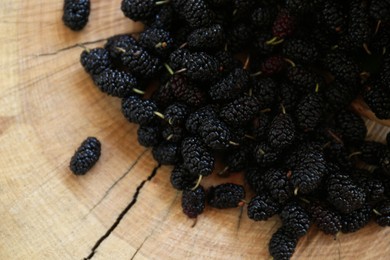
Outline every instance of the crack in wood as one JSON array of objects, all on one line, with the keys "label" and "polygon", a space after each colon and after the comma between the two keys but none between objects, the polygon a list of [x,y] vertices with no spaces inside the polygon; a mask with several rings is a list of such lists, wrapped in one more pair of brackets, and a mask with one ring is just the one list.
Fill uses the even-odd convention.
[{"label": "crack in wood", "polygon": [[67,47],[62,48],[53,52],[37,54],[33,56],[37,57],[48,56],[52,56],[57,55],[57,54],[62,52],[65,51],[75,48],[79,47],[83,48],[83,46],[93,44],[99,43],[107,40],[107,38],[102,38],[97,40],[84,42],[75,44]]},{"label": "crack in wood", "polygon": [[240,228],[243,214],[243,207],[245,206],[241,206],[239,210],[238,220],[237,225],[236,231],[238,232]]},{"label": "crack in wood", "polygon": [[92,207],[84,218],[88,216],[97,206],[101,204],[115,186],[131,172],[133,168],[137,165],[140,160],[145,154],[148,150],[149,149],[147,149],[143,151],[136,159],[124,173],[108,188],[102,198]]},{"label": "crack in wood", "polygon": [[158,227],[160,227],[160,224],[164,222],[167,218],[175,203],[178,196],[179,192],[177,191],[174,198],[170,204],[167,211],[166,212],[159,222],[156,225],[150,233],[150,234],[146,236],[142,243],[140,245],[136,250],[132,257],[131,256],[130,260],[133,260],[139,252],[147,240],[154,234]]},{"label": "crack in wood", "polygon": [[95,244],[91,249],[91,251],[89,255],[82,259],[87,260],[92,259],[100,245],[105,241],[116,228],[124,217],[135,204],[140,193],[145,184],[153,179],[157,173],[159,168],[162,166],[159,164],[154,168],[149,176],[138,185],[131,201],[130,202],[126,207],[119,215],[116,220],[103,236],[98,239]]}]

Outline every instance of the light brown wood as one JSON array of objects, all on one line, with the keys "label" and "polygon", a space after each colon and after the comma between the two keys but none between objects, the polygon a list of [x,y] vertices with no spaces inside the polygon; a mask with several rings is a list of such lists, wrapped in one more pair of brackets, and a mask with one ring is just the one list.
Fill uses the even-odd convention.
[{"label": "light brown wood", "polygon": [[[110,228],[132,199],[137,187],[150,175],[156,164],[152,159],[150,151],[138,145],[135,138],[136,126],[126,122],[120,112],[120,102],[99,92],[79,64],[80,44],[90,47],[102,45],[105,38],[117,33],[135,32],[140,28],[124,18],[119,8],[121,1],[92,1],[92,11],[89,24],[81,33],[74,33],[63,26],[61,21],[62,1],[46,0],[37,1],[1,0],[0,5],[0,70],[1,87],[0,108],[0,259],[82,259],[90,254],[93,246]],[[193,221],[188,219],[181,213],[180,195],[169,186],[169,167],[161,167],[151,181],[145,183],[134,206],[125,214],[116,229],[101,243],[92,259],[269,259],[267,244],[270,237],[281,223],[276,217],[262,224],[250,221],[244,213],[240,219],[240,209],[223,210],[208,209],[199,218],[195,227],[191,228]],[[337,240],[321,234],[315,228],[300,242],[293,259],[387,259],[390,254],[390,229],[380,228],[372,224],[355,234],[341,235]],[[75,149],[86,136],[97,136],[102,142],[102,157],[95,167],[85,176],[75,178],[68,169],[69,160]],[[379,132],[371,134],[372,138],[382,138],[387,130],[383,128]],[[238,176],[233,180],[239,183],[243,182]],[[205,185],[209,185],[210,179],[205,181]]]}]

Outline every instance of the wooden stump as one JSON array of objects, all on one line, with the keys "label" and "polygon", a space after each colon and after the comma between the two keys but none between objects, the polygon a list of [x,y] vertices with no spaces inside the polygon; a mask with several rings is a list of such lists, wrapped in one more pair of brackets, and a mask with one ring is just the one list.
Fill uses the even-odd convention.
[{"label": "wooden stump", "polygon": [[[93,259],[269,259],[268,242],[271,235],[281,223],[276,217],[267,222],[255,223],[247,218],[245,208],[241,217],[240,209],[222,210],[208,209],[199,218],[195,227],[191,227],[194,222],[181,214],[180,195],[169,186],[169,167],[162,167],[148,180],[156,166],[149,151],[136,143],[136,126],[128,123],[120,112],[120,100],[100,93],[79,64],[80,44],[89,48],[103,45],[106,38],[115,34],[140,31],[141,27],[124,18],[120,10],[120,0],[106,1],[92,1],[92,10],[89,23],[82,32],[76,33],[64,27],[61,20],[63,1],[45,0],[38,1],[4,0],[0,3],[1,58],[0,139],[0,218],[0,259],[82,259],[92,255]],[[299,244],[293,259],[386,259],[390,254],[390,230],[372,224],[355,234],[342,235],[336,240],[313,229]],[[95,167],[85,176],[77,177],[71,174],[68,168],[69,160],[76,148],[86,136],[96,136],[102,141],[102,157]],[[371,138],[382,138],[389,129],[382,128],[377,131],[371,130]],[[238,174],[233,181],[243,183]],[[132,201],[136,193],[137,201]]]}]

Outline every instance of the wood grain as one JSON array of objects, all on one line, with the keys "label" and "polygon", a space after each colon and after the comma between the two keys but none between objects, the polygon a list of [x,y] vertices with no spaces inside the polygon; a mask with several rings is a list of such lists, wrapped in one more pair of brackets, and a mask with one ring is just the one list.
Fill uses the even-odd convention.
[{"label": "wood grain", "polygon": [[[180,195],[169,186],[169,167],[160,167],[153,178],[148,180],[156,166],[149,151],[138,145],[135,138],[136,126],[126,122],[120,112],[120,103],[118,99],[108,97],[98,91],[79,65],[80,44],[90,47],[102,45],[105,39],[114,34],[140,31],[140,26],[125,19],[119,9],[120,0],[108,1],[93,1],[89,25],[80,33],[73,33],[63,26],[61,21],[62,1],[46,0],[29,1],[13,0],[3,0],[0,4],[1,87],[0,108],[0,218],[0,259],[82,259],[90,255],[95,243],[108,234],[95,250],[93,259],[269,259],[267,244],[271,235],[281,223],[276,217],[264,223],[255,223],[249,220],[244,213],[241,218],[239,209],[223,210],[207,209],[192,229],[193,222],[181,214]],[[355,234],[341,235],[337,240],[321,234],[314,228],[299,244],[293,259],[387,259],[390,254],[390,229],[380,228],[372,224]],[[75,177],[68,170],[69,158],[82,140],[89,135],[98,137],[102,141],[103,149],[101,160],[86,176]],[[371,131],[371,138],[382,138],[389,128],[379,128],[379,132]],[[137,201],[130,206],[138,187]],[[215,181],[226,181],[210,179],[205,181],[206,186]],[[233,181],[243,183],[242,179],[237,175]]]}]

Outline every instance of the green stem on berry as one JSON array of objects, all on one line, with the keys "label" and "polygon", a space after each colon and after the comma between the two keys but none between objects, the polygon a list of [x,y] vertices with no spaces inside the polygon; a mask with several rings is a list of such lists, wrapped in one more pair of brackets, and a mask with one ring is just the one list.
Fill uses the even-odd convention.
[{"label": "green stem on berry", "polygon": [[250,55],[248,55],[245,61],[243,68],[245,70],[247,70],[249,66],[250,60]]},{"label": "green stem on berry", "polygon": [[364,71],[359,74],[359,75],[362,80],[366,80],[370,77],[370,73],[366,71]]},{"label": "green stem on berry", "polygon": [[169,124],[172,125],[173,125],[174,121],[173,117],[172,119],[171,117],[168,121]]},{"label": "green stem on berry", "polygon": [[273,37],[273,38],[265,42],[267,45],[271,45],[276,41],[278,40],[278,37]]},{"label": "green stem on berry", "polygon": [[265,113],[270,112],[273,110],[270,108],[266,108],[262,110],[261,109],[260,113]]},{"label": "green stem on berry", "polygon": [[364,43],[363,46],[364,49],[368,55],[372,55],[372,53],[369,49],[367,43]]},{"label": "green stem on berry", "polygon": [[170,66],[166,63],[163,64],[164,66],[167,70],[170,75],[174,75],[174,72]]},{"label": "green stem on berry", "polygon": [[309,200],[302,197],[299,198],[299,199],[304,202],[308,204],[310,204],[310,201]]},{"label": "green stem on berry", "polygon": [[257,139],[253,136],[246,134],[244,136],[249,139],[254,140],[255,140]]},{"label": "green stem on berry", "polygon": [[283,59],[293,67],[296,67],[296,65],[291,59],[285,58]]},{"label": "green stem on berry", "polygon": [[373,209],[373,211],[376,215],[381,216],[383,215],[375,209]]},{"label": "green stem on berry", "polygon": [[225,174],[229,169],[229,166],[226,166],[222,171],[218,172],[217,176],[218,175],[221,176]]},{"label": "green stem on berry", "polygon": [[163,1],[158,1],[154,3],[157,5],[161,5],[169,3],[171,0],[161,0]]},{"label": "green stem on berry", "polygon": [[363,153],[360,151],[358,151],[356,152],[351,153],[348,157],[348,159],[350,159],[355,156],[360,155]]},{"label": "green stem on berry", "polygon": [[184,43],[178,47],[180,48],[178,49],[181,49],[187,46],[189,44],[186,42]]},{"label": "green stem on berry", "polygon": [[384,47],[383,46],[382,55],[385,55],[387,51],[387,49],[388,48]]},{"label": "green stem on berry", "polygon": [[136,88],[132,88],[132,91],[137,94],[144,95],[145,93],[145,92],[141,90]]},{"label": "green stem on berry", "polygon": [[286,110],[283,104],[281,104],[282,113],[285,114],[286,114]]},{"label": "green stem on berry", "polygon": [[123,48],[119,47],[116,47],[114,48],[120,52],[124,53],[127,51]]},{"label": "green stem on berry", "polygon": [[187,68],[183,68],[183,69],[178,70],[173,73],[175,74],[179,74],[187,71]]},{"label": "green stem on berry", "polygon": [[297,196],[299,191],[299,187],[296,187],[294,190],[294,195]]},{"label": "green stem on berry", "polygon": [[165,139],[168,141],[169,141],[173,138],[173,134],[171,134]]},{"label": "green stem on berry", "polygon": [[375,36],[378,32],[380,28],[382,21],[380,20],[378,20],[375,30],[374,34]]},{"label": "green stem on berry", "polygon": [[319,83],[316,83],[315,93],[318,93],[319,91],[320,86]]},{"label": "green stem on berry", "polygon": [[260,76],[263,72],[262,71],[259,71],[257,72],[249,75],[252,77],[255,77]]},{"label": "green stem on berry", "polygon": [[231,141],[229,141],[229,144],[234,146],[238,146],[241,144]]},{"label": "green stem on berry", "polygon": [[198,188],[203,177],[203,175],[199,175],[198,178],[198,179],[194,187],[190,189],[193,190],[194,190]]},{"label": "green stem on berry", "polygon": [[161,113],[157,111],[152,112],[157,116],[161,118],[161,119],[165,119],[165,116]]},{"label": "green stem on berry", "polygon": [[331,47],[331,50],[335,50],[340,47],[337,45],[335,45]]}]

